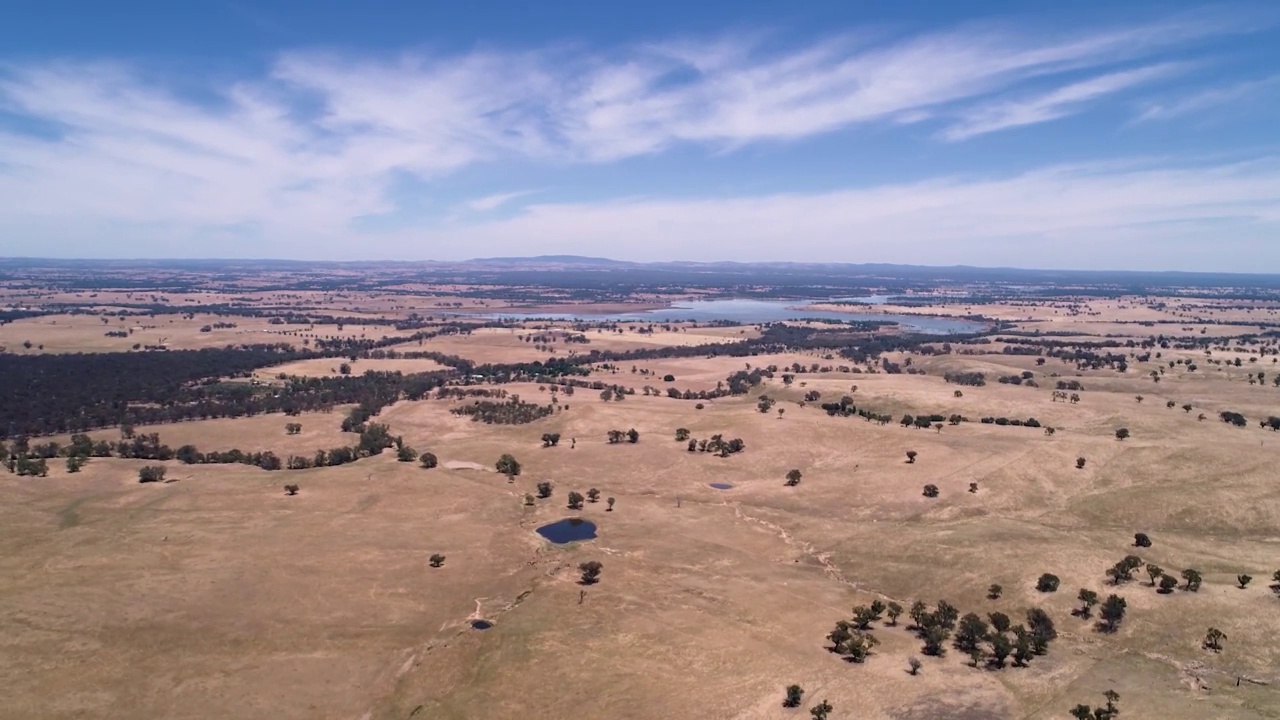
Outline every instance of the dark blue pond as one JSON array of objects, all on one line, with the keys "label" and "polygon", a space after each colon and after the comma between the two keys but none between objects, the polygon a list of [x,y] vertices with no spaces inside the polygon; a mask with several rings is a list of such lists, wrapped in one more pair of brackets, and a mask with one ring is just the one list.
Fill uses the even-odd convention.
[{"label": "dark blue pond", "polygon": [[477,630],[486,630],[494,626],[490,621],[481,619],[471,620],[471,627]]},{"label": "dark blue pond", "polygon": [[549,541],[556,544],[563,544],[596,538],[596,524],[581,518],[569,518],[537,528],[536,532]]},{"label": "dark blue pond", "polygon": [[[942,334],[971,332],[981,329],[984,325],[966,320],[939,317],[869,313],[849,313],[812,309],[806,300],[789,300],[724,299],[720,300],[691,300],[675,302],[668,308],[635,312],[606,314],[501,311],[486,316],[513,319],[527,319],[656,322],[732,320],[743,323],[762,323],[798,319],[818,319],[844,321],[871,321],[896,322],[907,331],[930,334]],[[851,303],[873,305],[883,301],[881,297],[835,299]]]},{"label": "dark blue pond", "polygon": [[728,490],[733,488],[733,485],[728,483],[710,483],[710,487],[720,490]]}]

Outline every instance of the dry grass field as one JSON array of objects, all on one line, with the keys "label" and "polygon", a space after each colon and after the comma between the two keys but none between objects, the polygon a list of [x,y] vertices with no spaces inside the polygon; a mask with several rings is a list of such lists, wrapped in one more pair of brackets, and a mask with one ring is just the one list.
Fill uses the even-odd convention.
[{"label": "dry grass field", "polygon": [[[745,395],[696,402],[635,394],[611,403],[582,388],[551,416],[522,426],[488,425],[448,412],[465,400],[399,401],[377,417],[410,445],[440,456],[440,468],[397,462],[393,451],[335,468],[269,472],[242,465],[169,465],[171,483],[138,484],[140,461],[98,457],[73,476],[56,463],[47,478],[5,477],[0,489],[0,718],[444,720],[558,718],[760,720],[809,717],[806,707],[827,698],[837,718],[910,720],[1063,719],[1077,703],[1099,704],[1108,688],[1119,692],[1123,719],[1280,718],[1280,599],[1268,586],[1280,565],[1280,435],[1257,427],[1257,420],[1280,412],[1271,359],[1235,366],[1167,367],[1168,359],[1202,359],[1204,353],[1172,350],[1123,374],[1005,354],[994,344],[982,355],[909,356],[927,374],[803,373],[788,387],[778,374]],[[963,613],[1005,612],[1019,622],[1031,607],[1049,612],[1060,638],[1024,668],[978,669],[958,650],[927,658],[904,616],[896,627],[874,623],[879,645],[862,665],[828,652],[825,636],[853,607],[876,601],[949,601]],[[139,428],[173,445],[300,453],[350,442],[338,410],[292,418],[274,415]],[[653,359],[588,378],[628,386],[707,390],[745,366],[834,364],[815,352],[771,356]],[[421,347],[486,363],[547,359],[515,328],[427,340]],[[1158,594],[1140,569],[1134,582],[1112,587],[1104,571],[1130,552],[1175,574],[1195,567],[1205,578],[1200,591]],[[588,332],[592,344],[554,348],[618,349],[743,338],[736,327],[652,334]],[[1072,614],[1080,587],[1125,597],[1129,613],[1113,635]],[[0,345],[30,336],[50,349],[93,348],[41,318],[0,326]],[[598,523],[597,539],[555,546],[534,533],[539,526],[571,516]],[[811,391],[895,416],[888,425],[828,415],[803,396]],[[688,451],[675,430],[744,439],[746,451],[726,458]],[[1072,331],[1182,334],[1173,326],[1110,325],[1105,315],[1064,319]],[[901,427],[896,417],[922,413],[962,414],[972,421],[936,430]],[[265,369],[259,375],[329,375],[338,364],[327,358]],[[352,368],[420,372],[430,361],[360,359]],[[1050,401],[1057,378],[1083,382],[1080,403]],[[1033,417],[1056,431],[979,423],[984,416]],[[566,509],[566,495],[592,488],[617,501]],[[492,467],[502,453],[514,454],[524,469],[511,483]],[[984,371],[985,387],[948,385],[947,371]],[[604,565],[599,584],[580,586],[578,564],[592,559]],[[995,376],[1034,372],[1039,388],[997,384]],[[796,682],[806,690],[802,709],[782,708],[785,687]],[[504,389],[544,404],[550,395],[525,382]],[[609,429],[638,430],[639,443],[607,444]],[[1220,653],[1201,647],[1209,626],[1228,636]],[[1217,419],[1221,410],[1241,411],[1252,423],[1239,429]],[[540,481],[554,483],[553,497],[523,505]],[[1057,593],[1035,590],[1042,572],[1062,578]],[[766,414],[755,407],[761,393],[778,401]],[[1132,547],[1136,531],[1150,535],[1151,548]],[[560,432],[560,446],[543,448],[540,437]],[[797,487],[783,484],[793,467],[804,474]],[[1269,382],[1253,386],[1246,376],[1261,369]],[[910,656],[923,660],[918,676],[907,671]],[[292,420],[304,425],[298,437],[283,433]],[[1005,588],[999,600],[987,599],[992,582]],[[1239,572],[1255,577],[1244,590],[1235,583]]]},{"label": "dry grass field", "polygon": [[[49,315],[0,324],[0,346],[7,352],[23,354],[91,352],[125,352],[136,346],[156,346],[171,349],[198,349],[240,345],[286,343],[298,345],[309,339],[338,337],[375,339],[410,335],[407,331],[396,330],[391,324],[334,326],[271,325],[267,318],[217,316],[205,314],[160,316],[155,318],[124,317],[82,314],[78,315]],[[217,323],[234,324],[234,328],[217,327]],[[124,336],[108,336],[109,331]]]}]

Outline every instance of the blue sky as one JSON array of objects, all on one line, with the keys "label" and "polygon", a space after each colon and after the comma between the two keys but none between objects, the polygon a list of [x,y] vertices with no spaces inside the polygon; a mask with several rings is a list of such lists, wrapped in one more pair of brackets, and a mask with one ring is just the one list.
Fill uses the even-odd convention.
[{"label": "blue sky", "polygon": [[1028,11],[1029,3],[921,2],[466,2],[85,2],[15,0],[0,4],[0,256],[435,259],[567,253],[640,260],[777,260],[1280,272],[1280,8],[1272,4],[1132,4],[1078,2]]}]

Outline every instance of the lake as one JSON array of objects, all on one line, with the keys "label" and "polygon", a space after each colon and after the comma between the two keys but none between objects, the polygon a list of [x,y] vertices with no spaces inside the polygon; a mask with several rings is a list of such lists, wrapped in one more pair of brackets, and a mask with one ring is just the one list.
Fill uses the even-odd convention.
[{"label": "lake", "polygon": [[[516,312],[504,311],[486,316],[503,319],[535,319],[634,322],[666,322],[689,321],[699,322],[728,321],[750,324],[809,319],[845,321],[876,321],[897,323],[903,330],[926,334],[947,334],[973,332],[984,328],[985,324],[962,319],[922,316],[869,313],[850,313],[813,309],[805,301],[787,300],[723,299],[678,301],[668,308],[622,313],[580,313]],[[867,304],[880,304],[887,298],[878,296],[859,298],[837,298],[837,300]]]}]

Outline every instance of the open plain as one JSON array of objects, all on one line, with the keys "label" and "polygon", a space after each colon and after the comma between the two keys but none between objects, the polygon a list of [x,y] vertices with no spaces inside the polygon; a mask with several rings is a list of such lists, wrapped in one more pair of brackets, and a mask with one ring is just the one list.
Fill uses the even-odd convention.
[{"label": "open plain", "polygon": [[[782,706],[787,685],[800,685],[807,705],[825,699],[846,718],[1060,718],[1114,690],[1125,718],[1280,718],[1280,597],[1280,488],[1274,479],[1280,437],[1264,423],[1280,411],[1280,369],[1269,304],[1230,317],[1167,318],[1168,297],[1067,298],[1077,312],[1054,313],[1047,302],[959,311],[1008,321],[965,337],[850,333],[815,344],[839,326],[615,323],[604,321],[514,322],[438,317],[407,328],[405,307],[430,307],[432,295],[386,302],[381,325],[307,324],[310,334],[352,341],[325,354],[283,358],[215,387],[272,398],[399,377],[431,377],[431,391],[399,390],[343,432],[359,403],[330,398],[328,407],[84,429],[91,443],[152,437],[172,449],[273,454],[284,468],[260,460],[94,455],[73,473],[62,465],[76,430],[9,438],[10,458],[51,439],[60,445],[43,476],[4,475],[0,494],[0,718],[496,718],[797,718],[806,711]],[[986,639],[972,657],[950,636],[930,655],[906,608],[945,600],[962,614],[1004,613],[1018,626],[1033,608],[1051,617],[1055,638],[1023,663],[996,661]],[[0,326],[9,353],[27,357],[128,349],[94,345],[103,330],[161,321],[50,313]],[[832,627],[874,602],[900,604],[903,617],[866,623],[875,644],[865,659],[832,650]],[[246,329],[279,330],[264,317],[236,318],[237,328],[200,333],[209,318],[161,315],[185,347],[243,346]],[[397,441],[334,465],[308,459],[356,440],[375,424]],[[557,546],[535,530],[567,517],[595,523],[596,538]],[[1124,599],[1123,620],[1104,632],[1098,606],[1079,617],[1080,589]],[[527,409],[519,418],[459,412],[484,402]],[[688,446],[717,436],[741,440],[741,450],[721,454]],[[1141,558],[1131,580],[1110,578],[1107,571],[1128,554]],[[1151,565],[1178,580],[1172,592],[1159,592]],[[602,563],[599,581],[583,584],[581,563]],[[166,467],[164,481],[139,483],[140,469]],[[497,470],[504,453],[520,462],[518,474]],[[1205,645],[1210,627],[1225,635],[1218,650]],[[578,509],[567,508],[570,492],[589,494]]]}]

